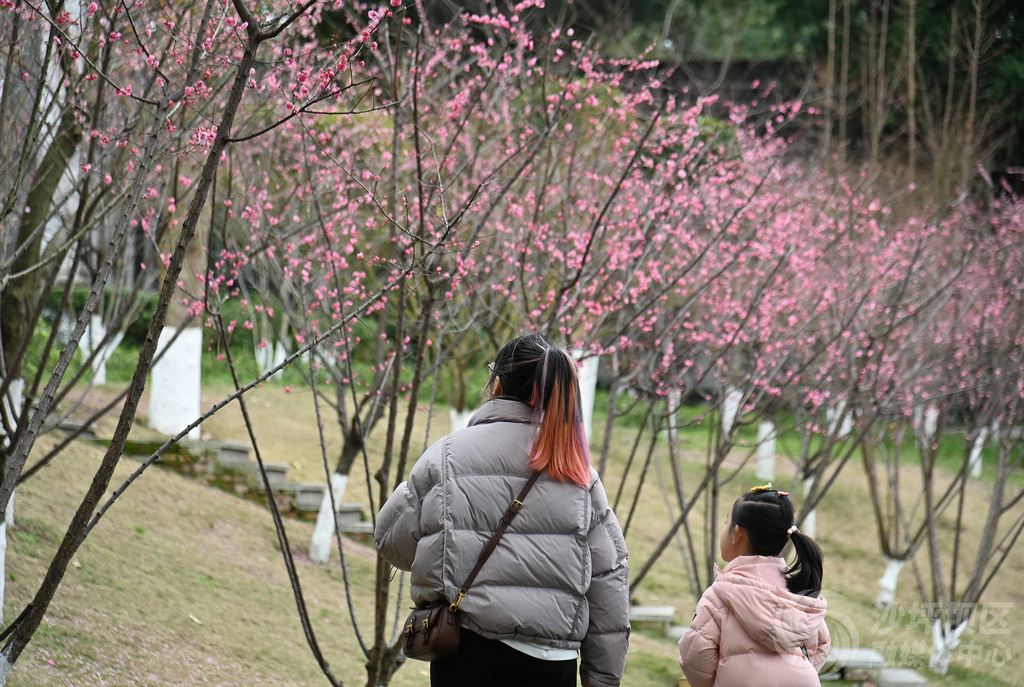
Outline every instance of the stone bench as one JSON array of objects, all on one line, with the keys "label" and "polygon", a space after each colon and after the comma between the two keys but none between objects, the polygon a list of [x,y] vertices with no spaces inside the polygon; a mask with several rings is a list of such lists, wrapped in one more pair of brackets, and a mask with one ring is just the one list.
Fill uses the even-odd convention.
[{"label": "stone bench", "polygon": [[635,623],[657,623],[662,624],[667,635],[669,631],[675,616],[675,607],[671,606],[631,606],[629,612],[629,620],[631,625]]},{"label": "stone bench", "polygon": [[348,522],[343,522],[339,521],[339,530],[345,534],[355,534],[372,535],[374,532],[374,524],[370,521]]},{"label": "stone bench", "polygon": [[847,648],[834,648],[830,650],[826,664],[831,663],[838,672],[838,679],[847,680],[846,672],[849,669],[878,670],[885,667],[886,662],[882,654],[873,649],[854,647]]},{"label": "stone bench", "polygon": [[912,669],[900,668],[886,668],[884,667],[879,670],[878,683],[878,687],[924,687],[928,685],[927,679]]}]

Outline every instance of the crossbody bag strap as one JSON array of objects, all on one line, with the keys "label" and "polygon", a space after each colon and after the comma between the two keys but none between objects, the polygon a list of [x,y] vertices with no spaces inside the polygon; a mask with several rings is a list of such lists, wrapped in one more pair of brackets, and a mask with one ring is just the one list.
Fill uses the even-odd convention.
[{"label": "crossbody bag strap", "polygon": [[524,499],[535,483],[542,472],[538,470],[533,473],[517,497],[509,506],[491,538],[481,553],[475,566],[459,591],[456,600],[450,605],[451,611],[456,611],[486,561],[494,550],[505,531],[522,508]]}]

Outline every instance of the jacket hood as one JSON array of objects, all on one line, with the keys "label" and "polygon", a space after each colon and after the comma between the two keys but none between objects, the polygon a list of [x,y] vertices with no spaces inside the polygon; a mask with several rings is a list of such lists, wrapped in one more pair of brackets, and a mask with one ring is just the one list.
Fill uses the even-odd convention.
[{"label": "jacket hood", "polygon": [[814,598],[791,593],[786,588],[785,572],[787,565],[783,558],[756,556],[739,556],[729,563],[716,579],[714,587],[722,602],[731,609],[738,621],[751,638],[766,648],[777,653],[792,652],[815,638],[819,627],[824,622],[827,604],[823,597]]}]

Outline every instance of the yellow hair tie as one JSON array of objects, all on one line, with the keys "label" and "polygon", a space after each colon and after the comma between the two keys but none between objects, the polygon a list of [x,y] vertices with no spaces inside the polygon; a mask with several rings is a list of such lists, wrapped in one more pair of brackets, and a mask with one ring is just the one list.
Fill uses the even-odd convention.
[{"label": "yellow hair tie", "polygon": [[753,492],[767,491],[774,490],[771,482],[766,483],[768,484],[753,487],[750,491]]}]

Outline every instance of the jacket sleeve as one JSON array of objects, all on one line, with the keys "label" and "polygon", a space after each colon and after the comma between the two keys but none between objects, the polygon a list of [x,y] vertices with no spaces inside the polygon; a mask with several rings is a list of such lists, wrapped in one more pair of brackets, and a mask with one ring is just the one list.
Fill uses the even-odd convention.
[{"label": "jacket sleeve", "polygon": [[374,531],[375,546],[382,556],[396,568],[407,571],[411,570],[415,557],[417,545],[422,535],[421,524],[422,505],[424,496],[436,479],[436,471],[431,467],[441,455],[441,441],[427,449],[414,466],[408,480],[400,484],[384,504],[377,516]]},{"label": "jacket sleeve", "polygon": [[411,570],[416,550],[416,545],[421,535],[419,524],[420,520],[421,501],[410,482],[402,482],[385,503],[377,517],[374,532],[375,546],[382,556],[395,567],[407,571]]},{"label": "jacket sleeve", "polygon": [[716,608],[713,599],[714,593],[710,588],[704,594],[699,602],[695,616],[689,628],[680,640],[678,645],[680,654],[679,662],[688,682],[694,687],[711,687],[715,682],[720,655],[721,628],[718,622]]},{"label": "jacket sleeve", "polygon": [[820,671],[826,660],[830,647],[830,634],[826,625],[823,621],[819,627],[816,641],[814,646],[807,646],[808,657],[815,669]]},{"label": "jacket sleeve", "polygon": [[587,595],[590,612],[590,623],[580,649],[580,678],[583,687],[614,687],[620,684],[624,668],[630,633],[629,614],[629,581],[628,556],[621,528],[614,513],[608,505],[606,494],[599,480],[595,480],[591,487],[591,497],[594,513],[588,536],[592,565],[592,579]]}]

